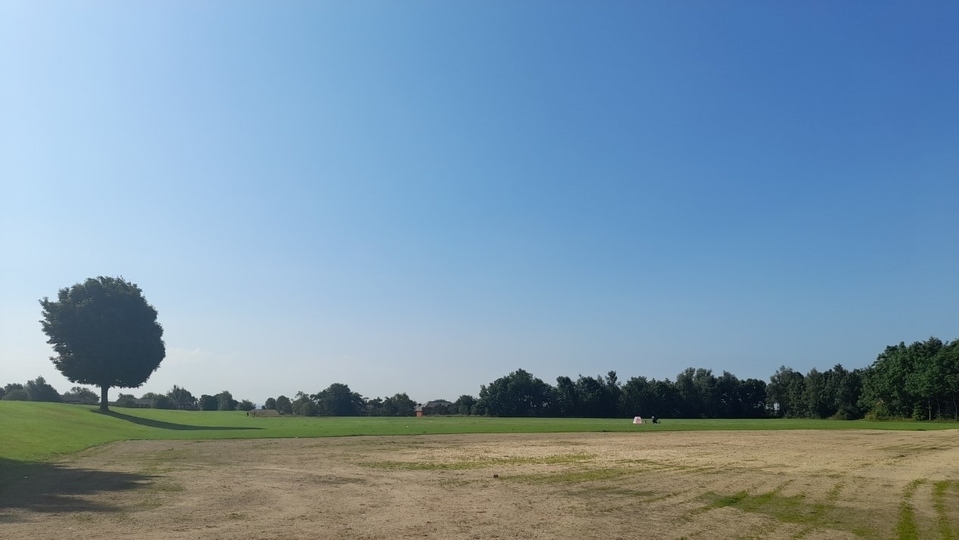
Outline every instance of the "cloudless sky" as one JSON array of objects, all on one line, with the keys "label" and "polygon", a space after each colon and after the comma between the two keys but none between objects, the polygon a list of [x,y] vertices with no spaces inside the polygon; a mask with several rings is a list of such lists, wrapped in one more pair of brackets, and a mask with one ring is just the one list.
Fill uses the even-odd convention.
[{"label": "cloudless sky", "polygon": [[767,380],[781,364],[798,370],[866,367],[890,343],[959,338],[959,4],[952,2],[608,2],[512,1],[56,2],[12,0],[0,4],[0,385],[43,376],[62,392],[73,386],[53,367],[37,301],[90,276],[122,276],[139,285],[159,313],[168,357],[136,395],[183,386],[197,395],[225,390],[255,402],[343,382],[368,398],[406,392],[416,401],[478,394],[480,386],[521,367],[552,384],[558,375],[601,374],[671,378],[688,366]]}]

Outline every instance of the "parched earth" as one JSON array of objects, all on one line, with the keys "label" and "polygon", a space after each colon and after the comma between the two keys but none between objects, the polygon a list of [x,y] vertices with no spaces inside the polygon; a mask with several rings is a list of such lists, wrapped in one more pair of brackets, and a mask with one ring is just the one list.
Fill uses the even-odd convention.
[{"label": "parched earth", "polygon": [[216,441],[117,442],[54,465],[34,467],[11,485],[0,487],[0,538],[21,539],[327,539],[663,538],[668,539],[759,538],[767,539],[959,538],[959,431],[907,432],[859,431],[643,432],[620,434],[482,435]]}]

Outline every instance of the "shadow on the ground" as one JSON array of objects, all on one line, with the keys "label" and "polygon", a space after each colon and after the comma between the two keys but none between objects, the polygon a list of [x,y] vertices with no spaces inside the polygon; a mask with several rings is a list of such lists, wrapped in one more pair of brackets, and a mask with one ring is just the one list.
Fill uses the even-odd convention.
[{"label": "shadow on the ground", "polygon": [[108,416],[140,425],[161,429],[191,431],[210,431],[233,430],[237,431],[244,430],[261,430],[264,428],[254,427],[212,426],[201,426],[175,423],[150,419],[129,415],[111,410],[105,412],[94,408],[91,412]]},{"label": "shadow on the ground", "polygon": [[0,458],[0,524],[19,521],[16,510],[45,513],[100,512],[118,512],[119,508],[105,503],[93,501],[84,496],[108,492],[116,492],[132,490],[149,484],[154,477],[145,475],[70,467],[61,464],[24,462]]}]

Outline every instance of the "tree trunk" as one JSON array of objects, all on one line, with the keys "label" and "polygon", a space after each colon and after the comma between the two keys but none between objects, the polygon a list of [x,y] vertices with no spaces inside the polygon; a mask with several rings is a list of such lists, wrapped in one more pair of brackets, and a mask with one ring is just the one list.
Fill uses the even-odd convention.
[{"label": "tree trunk", "polygon": [[104,384],[101,388],[101,398],[99,410],[102,412],[109,412],[108,405],[108,391],[110,387]]}]

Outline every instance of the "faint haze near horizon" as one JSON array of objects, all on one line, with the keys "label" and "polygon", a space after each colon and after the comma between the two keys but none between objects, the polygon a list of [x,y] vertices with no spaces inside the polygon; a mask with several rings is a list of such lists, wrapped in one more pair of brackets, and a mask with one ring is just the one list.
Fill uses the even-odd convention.
[{"label": "faint haze near horizon", "polygon": [[144,387],[119,393],[167,392],[175,383],[198,395],[227,391],[258,403],[280,394],[315,393],[338,381],[369,398],[405,392],[418,401],[478,394],[480,386],[521,367],[546,381],[617,370],[621,381],[637,375],[669,379],[688,366],[766,380],[782,364],[798,370],[866,367],[890,343],[959,336],[956,233],[959,229],[959,4],[811,3],[362,2],[57,3],[9,1],[0,6],[0,288],[0,384],[43,377],[61,392],[73,386],[54,369],[41,327],[39,299],[92,276],[123,276],[141,287],[164,327],[168,356]]}]

